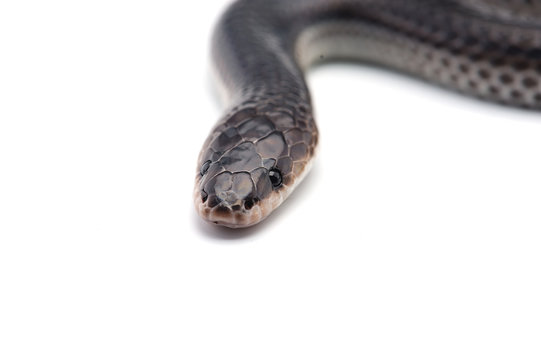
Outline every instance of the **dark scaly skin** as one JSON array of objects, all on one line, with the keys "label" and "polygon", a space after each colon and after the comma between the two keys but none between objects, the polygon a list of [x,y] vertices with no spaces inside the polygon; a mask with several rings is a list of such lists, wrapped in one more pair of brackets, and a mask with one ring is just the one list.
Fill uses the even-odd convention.
[{"label": "dark scaly skin", "polygon": [[456,91],[487,100],[515,106],[540,109],[541,103],[541,0],[240,0],[231,5],[217,25],[213,39],[213,58],[217,73],[228,97],[229,109],[212,130],[200,154],[194,195],[197,210],[204,219],[227,227],[246,227],[263,220],[281,203],[306,174],[316,149],[318,136],[308,89],[304,77],[304,70],[316,62],[339,59],[356,60],[391,68]]}]

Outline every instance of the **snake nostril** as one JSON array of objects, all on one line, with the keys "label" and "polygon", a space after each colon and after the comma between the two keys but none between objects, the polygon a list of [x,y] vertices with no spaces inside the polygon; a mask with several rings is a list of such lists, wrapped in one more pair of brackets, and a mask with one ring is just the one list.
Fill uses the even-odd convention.
[{"label": "snake nostril", "polygon": [[246,210],[250,210],[254,205],[254,203],[252,199],[247,199],[246,201],[245,199],[244,206]]},{"label": "snake nostril", "polygon": [[208,160],[202,164],[200,171],[200,175],[203,176],[208,172],[211,162],[212,161]]},{"label": "snake nostril", "polygon": [[272,185],[274,189],[275,189],[281,186],[282,184],[282,176],[279,170],[275,168],[274,168],[270,170],[269,171],[269,177]]}]

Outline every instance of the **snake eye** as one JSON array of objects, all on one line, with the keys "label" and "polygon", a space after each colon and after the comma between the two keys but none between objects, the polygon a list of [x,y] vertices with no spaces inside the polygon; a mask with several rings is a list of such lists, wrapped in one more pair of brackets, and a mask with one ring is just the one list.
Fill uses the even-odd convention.
[{"label": "snake eye", "polygon": [[275,189],[282,185],[282,176],[279,170],[275,168],[272,168],[274,169],[269,170],[269,177],[272,185]]},{"label": "snake eye", "polygon": [[203,176],[208,172],[211,162],[212,161],[208,160],[201,166],[200,173],[200,175]]}]

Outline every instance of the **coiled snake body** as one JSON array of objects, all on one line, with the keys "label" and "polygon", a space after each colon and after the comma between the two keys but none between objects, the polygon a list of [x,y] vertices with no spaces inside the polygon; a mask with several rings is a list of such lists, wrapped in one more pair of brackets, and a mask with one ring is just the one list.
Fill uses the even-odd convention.
[{"label": "coiled snake body", "polygon": [[228,99],[228,110],[211,131],[199,156],[194,195],[196,209],[205,220],[229,227],[246,227],[257,223],[266,217],[284,200],[307,173],[318,143],[318,131],[314,121],[310,96],[304,77],[304,71],[314,63],[339,59],[363,61],[395,69],[448,88],[491,101],[528,108],[541,108],[541,0],[239,0],[231,5],[217,24],[212,41],[213,62]]}]

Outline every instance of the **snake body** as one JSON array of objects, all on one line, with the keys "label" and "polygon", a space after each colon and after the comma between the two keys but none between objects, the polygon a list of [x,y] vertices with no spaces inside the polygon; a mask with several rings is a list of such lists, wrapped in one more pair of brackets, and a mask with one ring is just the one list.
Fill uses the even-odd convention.
[{"label": "snake body", "polygon": [[227,110],[212,130],[202,148],[198,162],[194,196],[196,209],[203,218],[211,222],[229,227],[246,227],[260,222],[281,204],[307,173],[318,145],[318,132],[304,72],[315,63],[337,60],[355,60],[397,70],[450,89],[483,99],[508,105],[541,109],[541,0],[238,0],[229,7],[216,25],[212,41],[212,58],[219,80],[227,96]]}]

